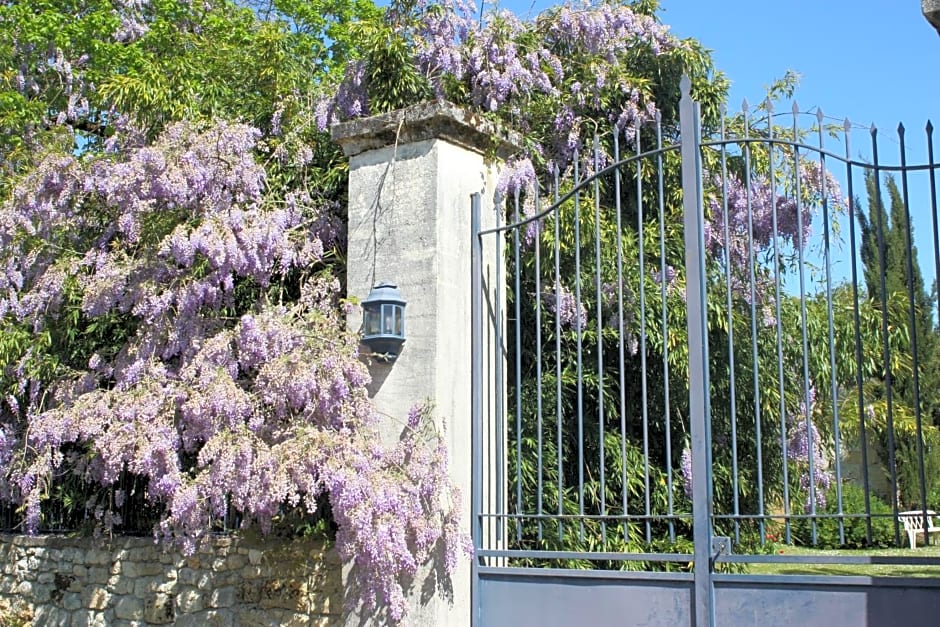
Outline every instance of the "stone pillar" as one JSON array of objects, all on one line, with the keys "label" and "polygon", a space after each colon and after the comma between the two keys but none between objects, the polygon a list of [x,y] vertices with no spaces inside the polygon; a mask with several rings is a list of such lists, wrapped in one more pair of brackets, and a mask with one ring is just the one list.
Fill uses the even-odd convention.
[{"label": "stone pillar", "polygon": [[[388,416],[382,435],[390,441],[399,437],[406,414],[414,404],[430,399],[442,426],[450,455],[451,479],[461,491],[465,531],[470,532],[471,462],[471,194],[482,192],[482,228],[495,226],[494,193],[500,158],[514,148],[510,142],[499,137],[494,127],[448,103],[429,103],[382,115],[333,126],[332,135],[350,159],[349,168],[347,293],[364,300],[374,285],[385,280],[397,285],[405,302],[406,342],[394,363],[371,362],[371,395],[379,413]],[[446,590],[433,572],[421,572],[412,589],[408,624],[433,626],[468,625],[470,620],[470,560],[464,562]],[[357,310],[347,317],[351,329],[361,329],[361,312]],[[349,616],[347,624],[376,624],[375,619]],[[491,266],[496,245],[486,251]]]}]

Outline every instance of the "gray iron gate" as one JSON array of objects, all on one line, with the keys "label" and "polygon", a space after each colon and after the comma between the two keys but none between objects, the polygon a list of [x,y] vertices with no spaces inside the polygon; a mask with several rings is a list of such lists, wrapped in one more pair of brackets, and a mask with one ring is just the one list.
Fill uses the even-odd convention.
[{"label": "gray iron gate", "polygon": [[[679,130],[653,125],[626,138],[616,131],[596,138],[588,159],[575,155],[567,173],[555,172],[548,209],[536,193],[515,193],[507,224],[481,231],[479,197],[473,198],[474,480],[472,503],[474,625],[845,625],[935,624],[940,601],[940,551],[899,547],[931,538],[931,507],[940,496],[940,390],[928,389],[929,364],[940,351],[935,325],[936,293],[928,298],[916,256],[911,211],[914,202],[929,219],[917,225],[934,236],[929,270],[940,276],[935,162],[929,123],[926,166],[908,165],[903,127],[899,128],[900,166],[880,165],[876,129],[871,129],[872,163],[852,159],[849,122],[832,130],[820,112],[810,133],[799,130],[795,105],[791,125],[779,126],[768,103],[762,124],[753,124],[746,111],[713,131],[716,139],[702,140],[701,115],[684,78]],[[842,155],[826,149],[827,132],[841,129]],[[895,550],[829,551],[820,547],[880,545]]]}]

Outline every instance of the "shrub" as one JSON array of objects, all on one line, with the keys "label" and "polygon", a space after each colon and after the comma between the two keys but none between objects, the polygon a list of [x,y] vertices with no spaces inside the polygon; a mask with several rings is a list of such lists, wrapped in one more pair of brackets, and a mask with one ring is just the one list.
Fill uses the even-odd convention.
[{"label": "shrub", "polygon": [[[894,531],[891,507],[874,494],[870,495],[870,512],[866,513],[865,493],[862,487],[850,482],[843,482],[842,487],[842,523],[844,531],[844,543],[840,538],[840,518],[816,518],[816,544],[812,539],[812,518],[803,518],[795,520],[791,523],[791,532],[795,543],[826,549],[841,548],[885,547],[894,545]],[[833,485],[826,494],[826,505],[816,512],[820,515],[839,514],[839,503],[837,486]],[[867,520],[870,516],[871,520],[872,533],[871,544],[867,540]]]}]

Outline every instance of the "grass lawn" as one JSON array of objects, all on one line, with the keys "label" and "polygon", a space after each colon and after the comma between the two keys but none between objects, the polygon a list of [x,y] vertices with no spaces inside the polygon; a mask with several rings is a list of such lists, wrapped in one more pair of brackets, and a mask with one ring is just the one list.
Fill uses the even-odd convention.
[{"label": "grass lawn", "polygon": [[[940,577],[940,566],[923,565],[863,564],[798,564],[776,563],[756,563],[748,565],[748,574],[755,574],[847,575],[881,577],[899,576],[912,577]],[[911,557],[925,557],[940,558],[940,545],[919,546],[913,551],[909,548],[850,550],[827,550],[781,545],[781,549],[785,554],[807,556],[886,556],[906,558]]]}]

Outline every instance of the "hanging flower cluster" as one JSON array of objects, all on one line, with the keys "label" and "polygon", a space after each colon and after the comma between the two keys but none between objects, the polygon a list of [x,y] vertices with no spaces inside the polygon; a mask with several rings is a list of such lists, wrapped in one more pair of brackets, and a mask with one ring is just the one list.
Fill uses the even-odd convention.
[{"label": "hanging flower cluster", "polygon": [[[437,97],[451,99],[503,117],[522,133],[541,127],[545,112],[533,104],[540,98],[552,99],[552,133],[531,147],[527,156],[565,167],[582,144],[582,125],[600,114],[632,140],[639,125],[654,119],[657,109],[646,80],[634,74],[633,60],[646,56],[655,57],[683,49],[683,44],[653,17],[638,12],[631,6],[605,3],[565,6],[543,12],[534,21],[525,21],[509,11],[494,11],[481,20],[478,9],[462,0],[418,0],[406,15],[397,5],[388,12],[388,19],[395,24],[397,34],[411,41],[414,51],[413,61]],[[320,103],[318,123],[322,130],[337,120],[369,115],[369,88],[365,62],[352,64],[338,88]],[[510,193],[519,187],[508,186]]]},{"label": "hanging flower cluster", "polygon": [[[355,564],[364,604],[385,606],[394,621],[404,617],[403,582],[443,543],[447,572],[470,547],[459,527],[459,498],[447,481],[447,453],[426,409],[415,408],[396,446],[382,447],[373,427],[373,410],[365,392],[370,376],[358,356],[358,339],[346,331],[338,298],[340,287],[320,261],[339,235],[328,210],[300,191],[279,200],[267,192],[265,170],[255,157],[263,147],[258,130],[239,123],[173,124],[152,144],[135,146],[131,136],[123,138],[120,151],[99,156],[51,155],[17,184],[10,199],[0,207],[0,318],[7,327],[54,336],[64,319],[86,339],[58,338],[71,358],[52,364],[48,354],[29,346],[7,363],[5,376],[18,382],[0,409],[0,497],[24,506],[26,531],[36,531],[41,523],[41,504],[54,476],[70,473],[93,485],[114,486],[124,472],[146,479],[146,499],[163,512],[154,533],[191,553],[230,506],[266,531],[285,507],[315,512],[326,495],[338,530],[337,549]],[[108,502],[85,503],[105,528],[122,523]],[[278,297],[284,288],[297,291],[289,300]]]},{"label": "hanging flower cluster", "polygon": [[[807,401],[801,404],[799,415],[790,417],[787,447],[788,460],[800,467],[800,488],[806,492],[805,510],[807,514],[813,512],[814,508],[823,508],[826,504],[826,493],[835,480],[824,453],[821,437],[812,417],[815,407],[816,391],[811,385]],[[810,460],[812,460],[812,474],[810,470]]]}]

